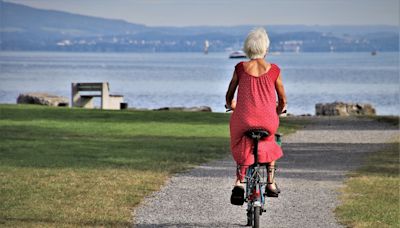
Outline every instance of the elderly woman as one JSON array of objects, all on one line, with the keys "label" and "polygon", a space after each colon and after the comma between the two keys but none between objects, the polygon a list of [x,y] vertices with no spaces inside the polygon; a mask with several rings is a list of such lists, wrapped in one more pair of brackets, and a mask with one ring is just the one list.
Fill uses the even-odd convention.
[{"label": "elderly woman", "polygon": [[[226,107],[234,111],[230,120],[231,149],[233,157],[239,167],[235,186],[232,192],[241,196],[245,193],[241,183],[246,171],[246,167],[254,163],[254,157],[252,153],[252,141],[244,135],[247,130],[257,128],[261,128],[265,129],[269,132],[269,136],[265,139],[259,142],[258,151],[258,158],[260,163],[266,163],[268,172],[266,191],[267,196],[273,197],[277,197],[280,192],[274,180],[275,161],[283,155],[282,150],[276,142],[274,137],[279,125],[279,116],[286,108],[286,97],[280,73],[280,68],[275,64],[266,62],[265,59],[270,43],[267,33],[263,28],[258,28],[251,31],[246,38],[244,45],[244,51],[250,60],[246,62],[241,62],[236,65],[226,96]],[[235,92],[238,87],[237,102],[233,100]]]}]

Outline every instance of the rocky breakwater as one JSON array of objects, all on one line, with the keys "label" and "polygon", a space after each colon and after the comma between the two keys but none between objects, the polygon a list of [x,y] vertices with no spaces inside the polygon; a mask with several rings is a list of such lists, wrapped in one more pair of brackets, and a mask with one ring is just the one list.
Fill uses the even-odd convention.
[{"label": "rocky breakwater", "polygon": [[319,116],[350,116],[371,115],[376,115],[376,111],[374,107],[370,104],[358,104],[339,102],[335,102],[333,103],[319,103],[315,105],[316,115]]},{"label": "rocky breakwater", "polygon": [[157,109],[152,109],[155,111],[176,111],[193,112],[212,112],[212,109],[208,106],[201,106],[197,107],[164,107]]},{"label": "rocky breakwater", "polygon": [[17,104],[35,104],[60,107],[58,106],[69,106],[69,103],[68,98],[45,93],[23,93],[25,94],[20,94],[17,99]]}]

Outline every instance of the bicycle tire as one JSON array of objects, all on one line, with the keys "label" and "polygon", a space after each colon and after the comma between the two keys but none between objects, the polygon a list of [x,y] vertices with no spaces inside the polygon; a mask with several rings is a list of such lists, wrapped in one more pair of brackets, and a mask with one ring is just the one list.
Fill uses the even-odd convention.
[{"label": "bicycle tire", "polygon": [[253,216],[254,216],[253,227],[255,228],[259,228],[260,218],[260,209],[262,209],[258,206],[256,207],[254,207]]}]

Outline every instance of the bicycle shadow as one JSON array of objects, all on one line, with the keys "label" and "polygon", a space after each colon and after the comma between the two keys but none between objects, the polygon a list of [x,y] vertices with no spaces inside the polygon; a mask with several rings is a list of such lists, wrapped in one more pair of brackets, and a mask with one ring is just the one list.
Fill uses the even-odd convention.
[{"label": "bicycle shadow", "polygon": [[156,227],[169,228],[183,227],[187,228],[192,227],[208,227],[206,228],[213,227],[224,227],[229,228],[233,226],[238,227],[249,227],[244,224],[238,224],[234,223],[232,224],[212,223],[160,223],[162,224],[156,223],[158,224],[145,224],[135,225],[132,227],[139,228],[152,228]]}]

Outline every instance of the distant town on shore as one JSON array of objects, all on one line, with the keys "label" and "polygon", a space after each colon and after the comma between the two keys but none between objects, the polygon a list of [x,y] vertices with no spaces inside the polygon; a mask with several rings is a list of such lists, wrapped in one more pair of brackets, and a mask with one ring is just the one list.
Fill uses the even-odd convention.
[{"label": "distant town on shore", "polygon": [[[85,16],[58,11],[37,9],[18,4],[0,1],[1,10],[0,37],[0,50],[5,51],[65,51],[88,52],[203,52],[206,42],[209,52],[236,51],[240,49],[244,38],[250,29],[256,25],[236,26],[219,26],[169,27],[152,27],[140,24],[131,23],[124,21]],[[270,52],[399,52],[399,32],[398,27],[385,25],[357,26],[346,26],[266,25],[271,42]]]}]

